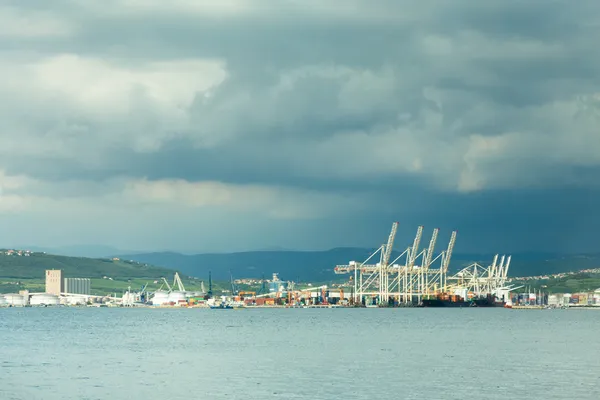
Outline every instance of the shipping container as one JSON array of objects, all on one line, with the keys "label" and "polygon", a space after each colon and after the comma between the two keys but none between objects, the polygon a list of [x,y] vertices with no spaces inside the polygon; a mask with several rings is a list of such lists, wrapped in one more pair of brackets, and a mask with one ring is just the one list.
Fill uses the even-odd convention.
[{"label": "shipping container", "polygon": [[256,304],[257,306],[261,306],[265,305],[266,299],[264,298],[257,298],[256,300]]}]

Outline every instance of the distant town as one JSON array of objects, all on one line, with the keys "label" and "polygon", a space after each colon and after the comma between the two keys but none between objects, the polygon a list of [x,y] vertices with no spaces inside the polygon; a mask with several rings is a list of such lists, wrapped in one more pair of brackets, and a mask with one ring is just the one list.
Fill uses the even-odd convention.
[{"label": "distant town", "polygon": [[34,252],[27,250],[14,250],[10,249],[3,252],[1,253],[7,256],[27,256],[25,257],[31,256]]},{"label": "distant town", "polygon": [[533,281],[537,281],[553,279],[559,279],[571,276],[583,274],[600,274],[600,268],[596,268],[592,269],[585,269],[578,271],[574,271],[551,274],[533,276],[515,277],[511,277],[507,279],[507,282]]}]

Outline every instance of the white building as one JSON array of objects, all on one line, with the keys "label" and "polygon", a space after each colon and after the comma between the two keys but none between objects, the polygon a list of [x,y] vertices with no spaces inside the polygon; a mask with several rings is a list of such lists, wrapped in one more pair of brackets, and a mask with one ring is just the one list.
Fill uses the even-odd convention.
[{"label": "white building", "polygon": [[24,306],[28,304],[28,296],[24,296],[19,294],[5,294],[4,297],[6,301],[7,305],[16,306]]},{"label": "white building", "polygon": [[53,294],[48,294],[44,293],[42,294],[35,294],[31,296],[30,303],[33,306],[41,306],[58,305],[60,304],[59,297]]}]

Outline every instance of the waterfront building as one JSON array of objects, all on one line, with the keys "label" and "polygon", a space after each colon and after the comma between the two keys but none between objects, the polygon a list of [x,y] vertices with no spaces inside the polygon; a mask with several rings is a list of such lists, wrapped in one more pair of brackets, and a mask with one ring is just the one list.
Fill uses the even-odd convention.
[{"label": "waterfront building", "polygon": [[41,293],[43,294],[35,294],[31,296],[30,303],[33,306],[40,306],[57,305],[61,304],[58,296],[53,294]]},{"label": "waterfront building", "polygon": [[62,276],[62,270],[46,270],[45,292],[49,294],[59,295],[63,292],[62,283],[63,283]]},{"label": "waterfront building", "polygon": [[269,292],[273,293],[274,292],[283,292],[288,290],[288,282],[286,281],[281,281],[279,278],[277,273],[273,273],[273,277],[271,282],[269,284]]}]

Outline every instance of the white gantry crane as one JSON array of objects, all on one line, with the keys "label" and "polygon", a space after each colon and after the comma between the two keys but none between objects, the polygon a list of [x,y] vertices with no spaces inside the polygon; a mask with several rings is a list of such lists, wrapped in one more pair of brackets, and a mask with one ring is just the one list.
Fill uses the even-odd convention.
[{"label": "white gantry crane", "polygon": [[[392,227],[387,244],[381,246],[362,263],[352,261],[346,265],[338,265],[333,269],[336,274],[354,273],[354,301],[358,303],[368,299],[376,298],[380,304],[387,304],[392,300],[409,304],[420,301],[422,297],[436,294],[443,290],[457,232],[453,232],[447,250],[435,256],[434,251],[438,236],[439,228],[434,230],[427,249],[419,250],[424,227],[419,226],[411,247],[406,248],[398,257],[391,261],[390,260],[398,225],[396,221]],[[379,253],[380,259],[378,263],[373,264],[373,260]],[[439,268],[432,267],[437,261],[441,262]]]},{"label": "white gantry crane", "polygon": [[[486,268],[475,262],[450,277],[448,273],[458,231],[452,231],[447,248],[435,256],[435,248],[440,230],[434,228],[428,247],[422,250],[419,248],[423,232],[423,226],[419,226],[412,245],[408,247],[394,260],[390,261],[398,224],[394,221],[387,243],[381,246],[363,262],[352,261],[345,265],[338,265],[333,269],[336,274],[354,274],[354,302],[358,303],[375,299],[381,304],[389,304],[390,300],[408,305],[417,304],[425,297],[437,296],[442,293],[451,293],[460,295],[465,299],[469,296],[494,296],[499,299],[507,299],[512,291],[519,287],[507,285],[507,279],[511,256],[495,256],[492,263]],[[379,254],[379,262],[372,261]]]},{"label": "white gantry crane", "polygon": [[[375,293],[380,297],[381,301],[388,301],[389,297],[387,288],[389,288],[390,262],[394,242],[397,230],[398,223],[394,221],[387,243],[382,245],[363,262],[361,264],[352,261],[347,265],[339,265],[334,268],[335,274],[350,273],[354,272],[354,301],[358,302],[366,295],[374,295]],[[376,255],[379,255],[379,262],[372,264],[368,264],[374,260]]]},{"label": "white gantry crane", "polygon": [[507,285],[507,276],[511,260],[511,256],[502,255],[498,264],[499,255],[497,253],[488,267],[484,267],[478,263],[474,263],[456,273],[456,274],[448,278],[447,290],[466,298],[467,296],[484,297],[489,295],[494,296],[498,299],[505,300],[509,299],[510,292],[519,288],[513,285]]}]

